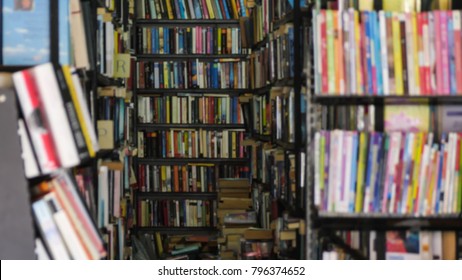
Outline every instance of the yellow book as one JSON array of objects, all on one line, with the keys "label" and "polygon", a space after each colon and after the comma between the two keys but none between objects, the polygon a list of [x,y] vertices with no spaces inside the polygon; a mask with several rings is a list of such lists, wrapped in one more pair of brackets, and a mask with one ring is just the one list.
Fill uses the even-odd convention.
[{"label": "yellow book", "polygon": [[359,151],[357,177],[356,195],[355,202],[355,212],[358,213],[363,211],[364,191],[364,179],[366,163],[367,153],[367,135],[364,131],[360,133]]},{"label": "yellow book", "polygon": [[[239,18],[238,13],[237,4],[236,6],[236,1],[239,1],[237,0],[231,0],[230,3],[231,1],[232,9],[232,14],[234,19],[238,19]],[[258,22],[264,23],[263,18]],[[259,14],[263,17],[263,12],[262,12]],[[263,36],[261,35],[262,36],[258,38],[260,38]],[[259,30],[261,29],[256,29]]]},{"label": "yellow book", "polygon": [[163,63],[164,86],[166,89],[170,88],[169,78],[170,74],[169,67],[169,62],[165,61]]},{"label": "yellow book", "polygon": [[161,191],[163,192],[167,191],[166,184],[167,175],[166,172],[166,166],[162,166],[160,167],[161,171],[160,169],[161,177]]},{"label": "yellow book", "polygon": [[414,149],[414,155],[413,159],[414,161],[412,183],[412,195],[410,196],[408,201],[409,209],[408,213],[413,213],[417,197],[419,185],[419,179],[420,173],[419,173],[422,156],[424,141],[425,143],[424,134],[420,132],[416,134],[416,137]]},{"label": "yellow book", "polygon": [[354,25],[356,52],[356,68],[357,74],[356,72],[357,86],[357,94],[361,94],[360,95],[364,93],[364,89],[362,73],[362,69],[361,56],[359,55],[361,52],[361,36],[359,21],[359,13],[358,11],[354,11]]},{"label": "yellow book", "polygon": [[152,51],[152,47],[151,44],[152,40],[151,39],[152,34],[152,30],[153,29],[149,28],[147,30],[147,39],[146,37],[147,43],[147,52],[149,55]]},{"label": "yellow book", "polygon": [[165,1],[167,6],[167,11],[169,20],[170,19],[174,19],[175,17],[174,18],[173,7],[171,6],[171,2],[169,1]]},{"label": "yellow book", "polygon": [[326,31],[327,49],[328,83],[328,89],[329,93],[336,93],[336,82],[337,78],[335,69],[337,68],[335,64],[335,44],[334,35],[335,31],[334,24],[334,11],[330,10],[326,10],[326,27],[327,33]]},{"label": "yellow book", "polygon": [[163,246],[161,236],[159,232],[156,232],[155,235],[156,243],[156,247],[158,255],[159,256],[161,256],[163,253]]},{"label": "yellow book", "polygon": [[78,99],[76,90],[73,83],[71,73],[69,66],[64,65],[66,66],[62,66],[66,82],[69,88],[70,94],[76,110],[78,120],[80,124],[87,148],[89,152],[90,157],[95,157],[96,153],[95,148],[93,145],[89,130],[90,128],[85,120],[83,109]]},{"label": "yellow book", "polygon": [[216,33],[217,39],[217,53],[220,54],[221,54],[222,50],[221,45],[222,47],[221,28],[217,28],[217,35]]},{"label": "yellow book", "polygon": [[414,47],[413,51],[414,69],[415,93],[419,95],[421,94],[420,77],[419,56],[419,40],[422,40],[422,38],[419,38],[417,32],[417,14],[414,12],[411,13],[412,32],[413,38],[412,37],[413,43],[413,47]]},{"label": "yellow book", "polygon": [[[206,3],[209,16],[210,19],[215,19],[215,14],[214,14],[212,5],[211,0],[206,0]],[[234,4],[234,1],[230,1],[233,2]]]},{"label": "yellow book", "polygon": [[395,72],[396,92],[397,95],[404,95],[404,90],[402,57],[401,41],[400,22],[400,15],[397,13],[393,13],[392,18],[393,45],[394,55],[394,68]]}]

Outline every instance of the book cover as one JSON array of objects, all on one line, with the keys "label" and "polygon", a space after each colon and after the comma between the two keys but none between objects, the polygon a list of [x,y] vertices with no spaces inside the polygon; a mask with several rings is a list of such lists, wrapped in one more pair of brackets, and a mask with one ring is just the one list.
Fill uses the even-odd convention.
[{"label": "book cover", "polygon": [[384,119],[384,127],[385,131],[390,132],[394,131],[413,132],[428,132],[430,125],[430,110],[429,106],[424,105],[414,106],[393,105],[385,106]]},{"label": "book cover", "polygon": [[419,233],[414,231],[388,231],[386,234],[386,251],[385,258],[388,260],[416,260],[420,259],[420,242]]},{"label": "book cover", "polygon": [[50,0],[3,0],[2,12],[3,16],[2,38],[3,44],[2,48],[3,64],[8,65],[34,65],[44,63],[50,60]]}]

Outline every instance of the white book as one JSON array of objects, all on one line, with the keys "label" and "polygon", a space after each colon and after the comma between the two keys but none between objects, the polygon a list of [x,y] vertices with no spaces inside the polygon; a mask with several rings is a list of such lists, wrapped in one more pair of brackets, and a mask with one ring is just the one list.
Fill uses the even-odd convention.
[{"label": "white book", "polygon": [[37,260],[50,260],[50,258],[46,250],[42,240],[40,238],[36,238],[35,241],[35,253],[37,257]]},{"label": "white book", "polygon": [[67,260],[71,259],[63,239],[59,230],[54,220],[51,212],[48,206],[46,201],[44,199],[40,199],[32,204],[32,208],[34,216],[42,237],[51,255],[51,259],[62,260]]},{"label": "white book", "polygon": [[88,54],[87,44],[81,4],[80,0],[70,0],[70,18],[71,42],[74,50],[75,62],[75,66],[78,68],[90,69],[90,64]]},{"label": "white book", "polygon": [[108,173],[109,171],[107,166],[99,166],[98,183],[98,206],[97,204],[98,212],[97,223],[99,228],[103,228],[109,224],[109,190]]},{"label": "white book", "polygon": [[59,202],[54,192],[49,192],[44,198],[47,203],[50,210],[53,216],[55,222],[67,247],[71,257],[75,260],[85,260],[89,259],[86,253],[83,245],[78,236],[76,231],[72,225],[69,218]]},{"label": "white book", "polygon": [[340,130],[337,131],[338,138],[337,142],[338,144],[336,148],[337,150],[337,158],[335,162],[336,164],[335,169],[336,167],[335,188],[335,212],[339,212],[339,209],[341,209],[342,202],[341,197],[342,199],[342,182],[343,176],[342,172],[344,153],[344,131]]},{"label": "white book", "polygon": [[27,134],[25,125],[23,120],[19,118],[18,123],[18,133],[20,137],[21,146],[22,148],[22,152],[21,156],[24,163],[25,175],[27,178],[31,178],[39,176],[40,172],[34,154],[30,140]]},{"label": "white book", "polygon": [[48,119],[57,153],[62,167],[67,168],[73,167],[79,164],[80,160],[68,117],[66,113],[60,89],[53,65],[50,63],[46,63],[32,68],[39,90],[40,97]]},{"label": "white book", "polygon": [[348,207],[350,199],[351,180],[352,176],[356,176],[350,173],[352,173],[352,166],[350,163],[352,162],[353,152],[353,133],[349,131],[345,133],[346,141],[346,157],[345,162],[341,163],[345,165],[345,170],[343,186],[342,185],[343,190],[342,190],[344,198],[343,199],[341,207],[340,212],[348,213]]},{"label": "white book", "polygon": [[378,14],[379,16],[380,40],[382,43],[381,51],[382,75],[383,85],[384,95],[386,95],[390,93],[389,82],[389,74],[388,55],[387,51],[388,51],[386,44],[387,40],[386,21],[385,12],[380,10]]},{"label": "white book", "polygon": [[314,156],[314,205],[319,207],[321,204],[321,196],[320,169],[320,145],[321,137],[320,132],[316,132],[315,134],[314,141],[314,152],[313,150]]},{"label": "white book", "polygon": [[406,39],[406,48],[405,53],[407,61],[407,68],[408,80],[407,78],[408,85],[409,95],[417,95],[415,84],[416,85],[415,81],[414,64],[414,52],[413,31],[412,22],[410,13],[405,13],[407,14],[403,15],[405,23]]}]

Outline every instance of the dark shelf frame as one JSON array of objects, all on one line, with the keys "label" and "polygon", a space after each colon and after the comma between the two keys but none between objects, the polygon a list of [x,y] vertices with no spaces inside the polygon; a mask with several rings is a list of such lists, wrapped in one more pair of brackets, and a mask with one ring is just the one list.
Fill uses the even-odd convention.
[{"label": "dark shelf frame", "polygon": [[133,231],[137,232],[148,233],[153,233],[157,232],[163,234],[177,234],[186,235],[190,234],[192,235],[197,234],[195,235],[207,234],[218,233],[218,229],[214,227],[138,227],[133,229]]},{"label": "dark shelf frame", "polygon": [[414,105],[449,104],[462,104],[462,95],[445,95],[423,96],[407,96],[389,95],[385,96],[353,95],[316,95],[312,97],[312,101],[319,104],[324,105],[372,105]]},{"label": "dark shelf frame", "polygon": [[462,218],[461,214],[436,215],[419,217],[410,215],[388,214],[344,214],[320,213],[319,216],[314,218],[313,221],[314,227],[319,229],[342,230],[376,230],[380,231],[393,230],[417,229],[424,230],[440,230],[444,231],[451,230],[462,230]]},{"label": "dark shelf frame", "polygon": [[216,192],[137,192],[137,199],[141,199],[162,200],[183,200],[187,199],[204,200],[214,200],[218,197]]},{"label": "dark shelf frame", "polygon": [[162,89],[152,88],[150,89],[136,89],[136,93],[139,95],[149,95],[170,94],[174,95],[179,94],[185,94],[189,93],[194,94],[226,94],[231,96],[251,92],[251,90],[247,89],[208,89],[210,88],[204,89],[200,89],[196,88],[190,89]]},{"label": "dark shelf frame", "polygon": [[190,26],[198,25],[207,26],[239,26],[239,20],[237,19],[228,20],[218,19],[138,19],[134,22],[136,26],[146,26],[153,25],[172,26],[179,25]]},{"label": "dark shelf frame", "polygon": [[239,129],[245,129],[245,124],[193,124],[195,123],[189,124],[181,124],[159,123],[139,123],[135,126],[140,130],[156,130],[179,129],[195,129],[214,130],[218,130]]},{"label": "dark shelf frame", "polygon": [[150,158],[138,158],[137,161],[138,164],[163,164],[163,165],[167,164],[171,165],[202,164],[217,164],[238,165],[243,165],[248,164],[248,159],[244,158],[186,158],[154,158],[156,159]]},{"label": "dark shelf frame", "polygon": [[177,60],[182,60],[180,61],[196,59],[203,60],[208,60],[231,59],[243,59],[247,58],[248,54],[137,54],[137,60],[154,60],[158,61]]}]

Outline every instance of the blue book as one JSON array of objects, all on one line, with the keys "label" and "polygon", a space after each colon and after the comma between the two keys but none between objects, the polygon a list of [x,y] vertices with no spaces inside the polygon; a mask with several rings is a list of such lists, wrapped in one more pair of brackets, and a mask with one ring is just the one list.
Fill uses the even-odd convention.
[{"label": "blue book", "polygon": [[[375,51],[374,56],[376,68],[376,72],[377,92],[378,95],[383,95],[384,93],[383,82],[382,70],[381,51],[380,28],[378,17],[376,12],[372,12],[373,31],[374,53]],[[384,47],[386,47],[385,44]]]},{"label": "blue book", "polygon": [[[369,138],[369,143],[368,156],[367,163],[366,167],[367,167],[365,183],[364,198],[364,202],[365,202],[367,201],[366,196],[370,197],[371,185],[371,180],[373,169],[372,171],[373,163],[373,151],[374,147],[376,144],[376,133],[372,133]],[[369,201],[367,206],[365,203],[363,205],[363,211],[365,211],[370,208],[369,206],[371,202],[372,201]]]},{"label": "blue book", "polygon": [[181,1],[177,1],[179,7],[180,17],[182,19],[186,19],[187,17],[186,18],[186,13],[183,0],[179,0]]},{"label": "blue book", "polygon": [[229,88],[234,88],[234,67],[230,67],[229,70]]},{"label": "blue book", "polygon": [[21,1],[9,0],[3,0],[2,11],[3,20],[2,35],[3,42],[2,49],[3,65],[33,65],[45,63],[50,61],[50,0],[36,0],[32,2],[31,6],[21,6]]},{"label": "blue book", "polygon": [[[248,16],[247,13],[246,8],[244,4],[244,0],[240,0],[240,5],[241,11],[239,12],[241,12],[240,16],[242,17],[246,17]],[[299,2],[304,2],[302,1],[301,1]]]},{"label": "blue book", "polygon": [[152,54],[156,54],[158,53],[158,49],[157,42],[159,41],[158,38],[158,32],[157,34],[158,29],[154,27],[154,28],[151,29],[151,48],[152,48],[151,52]]},{"label": "blue book", "polygon": [[202,18],[202,14],[199,2],[201,0],[192,0],[194,1],[193,5],[194,3],[194,10],[196,18],[196,19],[200,19]]},{"label": "blue book", "polygon": [[69,12],[70,8],[69,4],[69,0],[61,0],[58,5],[59,13],[59,60],[60,64],[65,65],[71,65],[71,46],[70,42],[71,38],[70,33]]},{"label": "blue book", "polygon": [[372,95],[373,93],[373,84],[372,69],[372,65],[371,34],[371,18],[370,14],[372,13],[366,11],[362,13],[362,18],[364,18],[365,32],[366,50],[366,54],[367,80],[366,87],[367,85],[366,92],[367,94]]},{"label": "blue book", "polygon": [[382,171],[383,173],[384,167],[384,159],[386,155],[385,149],[383,141],[383,137],[384,137],[382,133],[378,133],[377,138],[378,138],[377,143],[377,144],[379,148],[377,155],[377,166],[378,168],[377,173],[375,178],[375,182],[371,182],[374,184],[374,187],[372,212],[379,212],[380,207],[381,197],[380,192],[381,194],[381,190],[380,188],[383,176]]},{"label": "blue book", "polygon": [[177,29],[178,37],[178,41],[176,43],[178,47],[178,51],[177,54],[183,54],[184,52],[184,41],[183,43],[184,35],[184,30],[183,28],[179,28]]},{"label": "blue book", "polygon": [[[357,177],[356,175],[357,171],[357,167],[358,161],[357,163],[358,151],[358,133],[354,131],[353,138],[352,150],[351,167],[351,174],[350,189],[350,193],[348,205],[348,212],[353,213],[355,212],[355,203],[356,185],[356,181]],[[327,144],[325,148],[328,152],[328,148]],[[330,158],[327,155],[326,159]],[[325,175],[328,176],[328,174]]]},{"label": "blue book", "polygon": [[[450,86],[450,93],[454,95],[457,94],[457,84],[456,75],[455,56],[454,27],[453,18],[452,16],[448,16],[448,44],[449,64]],[[451,15],[453,14],[448,14]]]},{"label": "blue book", "polygon": [[294,62],[295,64],[294,57],[294,29],[295,28],[291,27],[288,29],[288,33],[289,47],[289,68],[290,70],[289,75],[290,77],[294,77],[295,76],[294,71]]},{"label": "blue book", "polygon": [[215,0],[216,12],[218,13],[215,15],[217,19],[223,19],[223,14],[222,14],[219,2],[219,0]]},{"label": "blue book", "polygon": [[170,42],[169,38],[170,38],[169,32],[170,34],[170,29],[168,28],[164,28],[164,53],[166,54],[170,54],[170,45],[169,40]]},{"label": "blue book", "polygon": [[230,12],[228,8],[228,6],[226,2],[223,2],[223,5],[225,13],[226,19],[230,19],[232,18]]}]

